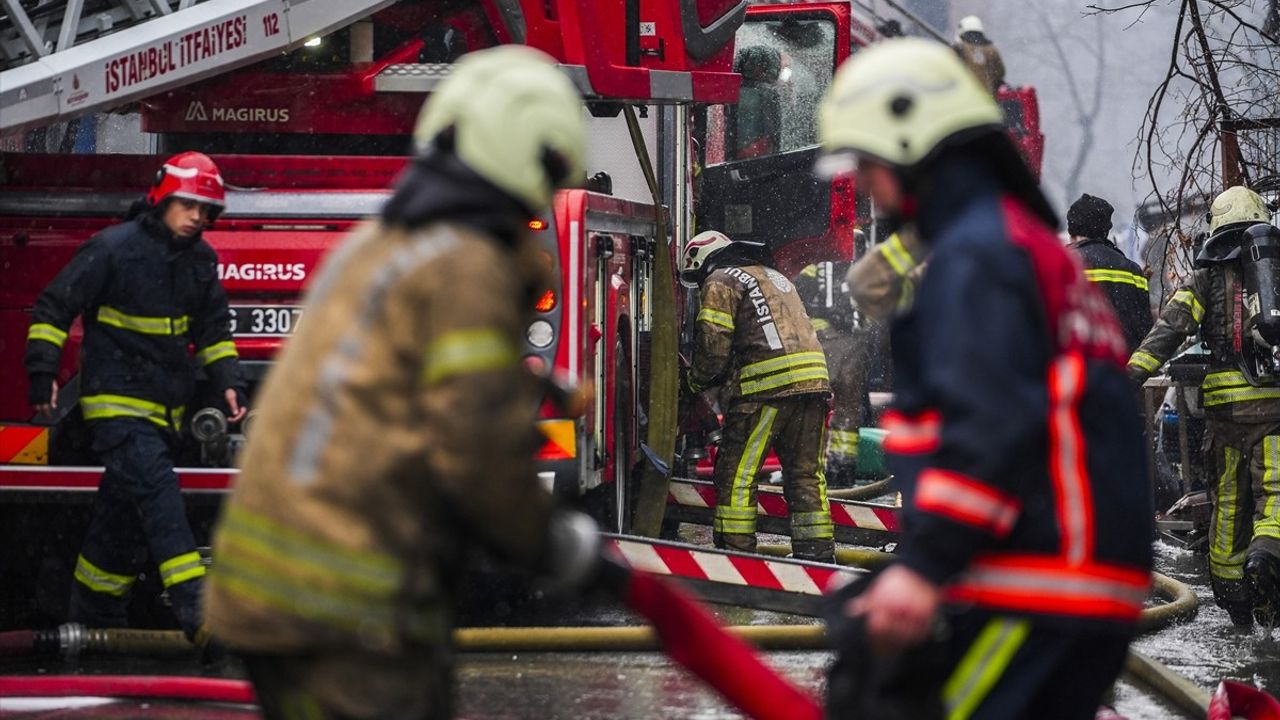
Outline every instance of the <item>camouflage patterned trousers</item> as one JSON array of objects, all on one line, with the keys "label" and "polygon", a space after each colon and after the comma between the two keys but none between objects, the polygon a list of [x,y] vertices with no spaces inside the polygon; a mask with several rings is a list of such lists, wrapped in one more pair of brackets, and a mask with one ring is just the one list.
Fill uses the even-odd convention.
[{"label": "camouflage patterned trousers", "polygon": [[797,558],[832,561],[834,556],[833,531],[822,458],[828,404],[825,394],[810,394],[766,401],[736,401],[726,414],[714,472],[717,500],[714,518],[714,540],[717,547],[754,552],[756,545],[757,475],[770,447],[775,451],[782,466],[784,491],[790,514],[793,552]]}]

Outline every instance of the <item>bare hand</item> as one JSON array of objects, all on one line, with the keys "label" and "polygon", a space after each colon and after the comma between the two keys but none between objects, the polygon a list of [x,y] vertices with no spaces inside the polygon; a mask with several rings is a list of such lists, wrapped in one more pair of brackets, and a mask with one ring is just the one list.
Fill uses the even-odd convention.
[{"label": "bare hand", "polygon": [[56,401],[59,387],[55,379],[52,384],[51,395],[48,403],[43,403],[35,406],[35,410],[41,417],[52,417],[57,407]]},{"label": "bare hand", "polygon": [[916,572],[901,565],[893,565],[882,572],[863,593],[846,604],[845,611],[848,616],[864,616],[869,641],[875,650],[882,653],[897,652],[918,644],[927,637],[932,627],[942,596],[941,590]]},{"label": "bare hand", "polygon": [[224,396],[231,414],[227,419],[229,423],[234,423],[243,419],[247,414],[249,408],[246,406],[240,406],[237,397],[237,392],[233,389],[229,388],[224,391]]}]

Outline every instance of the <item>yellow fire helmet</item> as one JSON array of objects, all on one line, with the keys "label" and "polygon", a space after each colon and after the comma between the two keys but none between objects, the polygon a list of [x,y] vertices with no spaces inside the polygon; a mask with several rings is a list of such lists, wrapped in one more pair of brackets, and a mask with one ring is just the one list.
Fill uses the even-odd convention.
[{"label": "yellow fire helmet", "polygon": [[882,41],[852,56],[841,65],[819,109],[819,132],[825,155],[816,170],[826,176],[852,171],[858,157],[866,157],[907,169],[918,164],[948,140],[967,131],[1003,128],[1002,112],[992,97],[948,46],[916,38],[899,38]]},{"label": "yellow fire helmet", "polygon": [[426,151],[441,133],[452,127],[454,152],[463,163],[534,212],[548,205],[555,189],[580,183],[585,174],[585,121],[583,100],[574,86],[547,54],[524,46],[506,45],[465,54],[423,106],[413,135],[418,152]]},{"label": "yellow fire helmet", "polygon": [[1270,222],[1270,212],[1264,199],[1257,193],[1244,186],[1232,186],[1217,196],[1211,206],[1208,219],[1210,235],[1214,235],[1219,229],[1239,223]]}]

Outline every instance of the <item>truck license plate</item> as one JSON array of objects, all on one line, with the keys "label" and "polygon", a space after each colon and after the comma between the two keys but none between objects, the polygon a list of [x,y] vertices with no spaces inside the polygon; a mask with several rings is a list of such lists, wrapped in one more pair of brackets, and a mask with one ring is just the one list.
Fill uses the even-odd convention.
[{"label": "truck license plate", "polygon": [[282,337],[291,334],[297,327],[303,312],[302,307],[281,305],[234,305],[229,308],[231,314],[230,323],[230,330],[233,336],[268,337]]}]

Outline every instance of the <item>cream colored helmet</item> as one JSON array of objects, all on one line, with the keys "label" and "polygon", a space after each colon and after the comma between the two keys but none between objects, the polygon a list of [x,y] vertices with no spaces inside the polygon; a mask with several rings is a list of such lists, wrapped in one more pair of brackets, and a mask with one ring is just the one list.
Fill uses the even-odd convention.
[{"label": "cream colored helmet", "polygon": [[826,157],[818,162],[818,173],[828,175],[852,170],[854,156],[867,157],[907,169],[920,163],[947,140],[960,133],[980,129],[1003,130],[1002,113],[992,97],[948,46],[915,38],[899,38],[882,41],[852,56],[841,65],[819,109],[819,133]]},{"label": "cream colored helmet", "polygon": [[687,244],[682,254],[679,270],[679,280],[685,287],[697,288],[706,274],[705,270],[712,257],[733,245],[734,241],[720,231],[708,230],[697,234]]},{"label": "cream colored helmet", "polygon": [[963,34],[969,32],[986,33],[981,19],[975,15],[969,15],[960,20],[958,26],[958,34]]},{"label": "cream colored helmet", "polygon": [[1217,196],[1212,203],[1209,214],[1209,234],[1214,235],[1218,230],[1227,226],[1242,223],[1270,222],[1270,212],[1264,199],[1257,193],[1244,186],[1233,186]]},{"label": "cream colored helmet", "polygon": [[419,153],[425,151],[447,128],[453,128],[453,148],[458,158],[470,168],[534,212],[548,205],[556,188],[578,183],[584,175],[585,134],[584,103],[570,80],[556,68],[553,58],[529,47],[506,45],[465,54],[455,65],[450,75],[426,101],[417,122],[413,137]]}]

